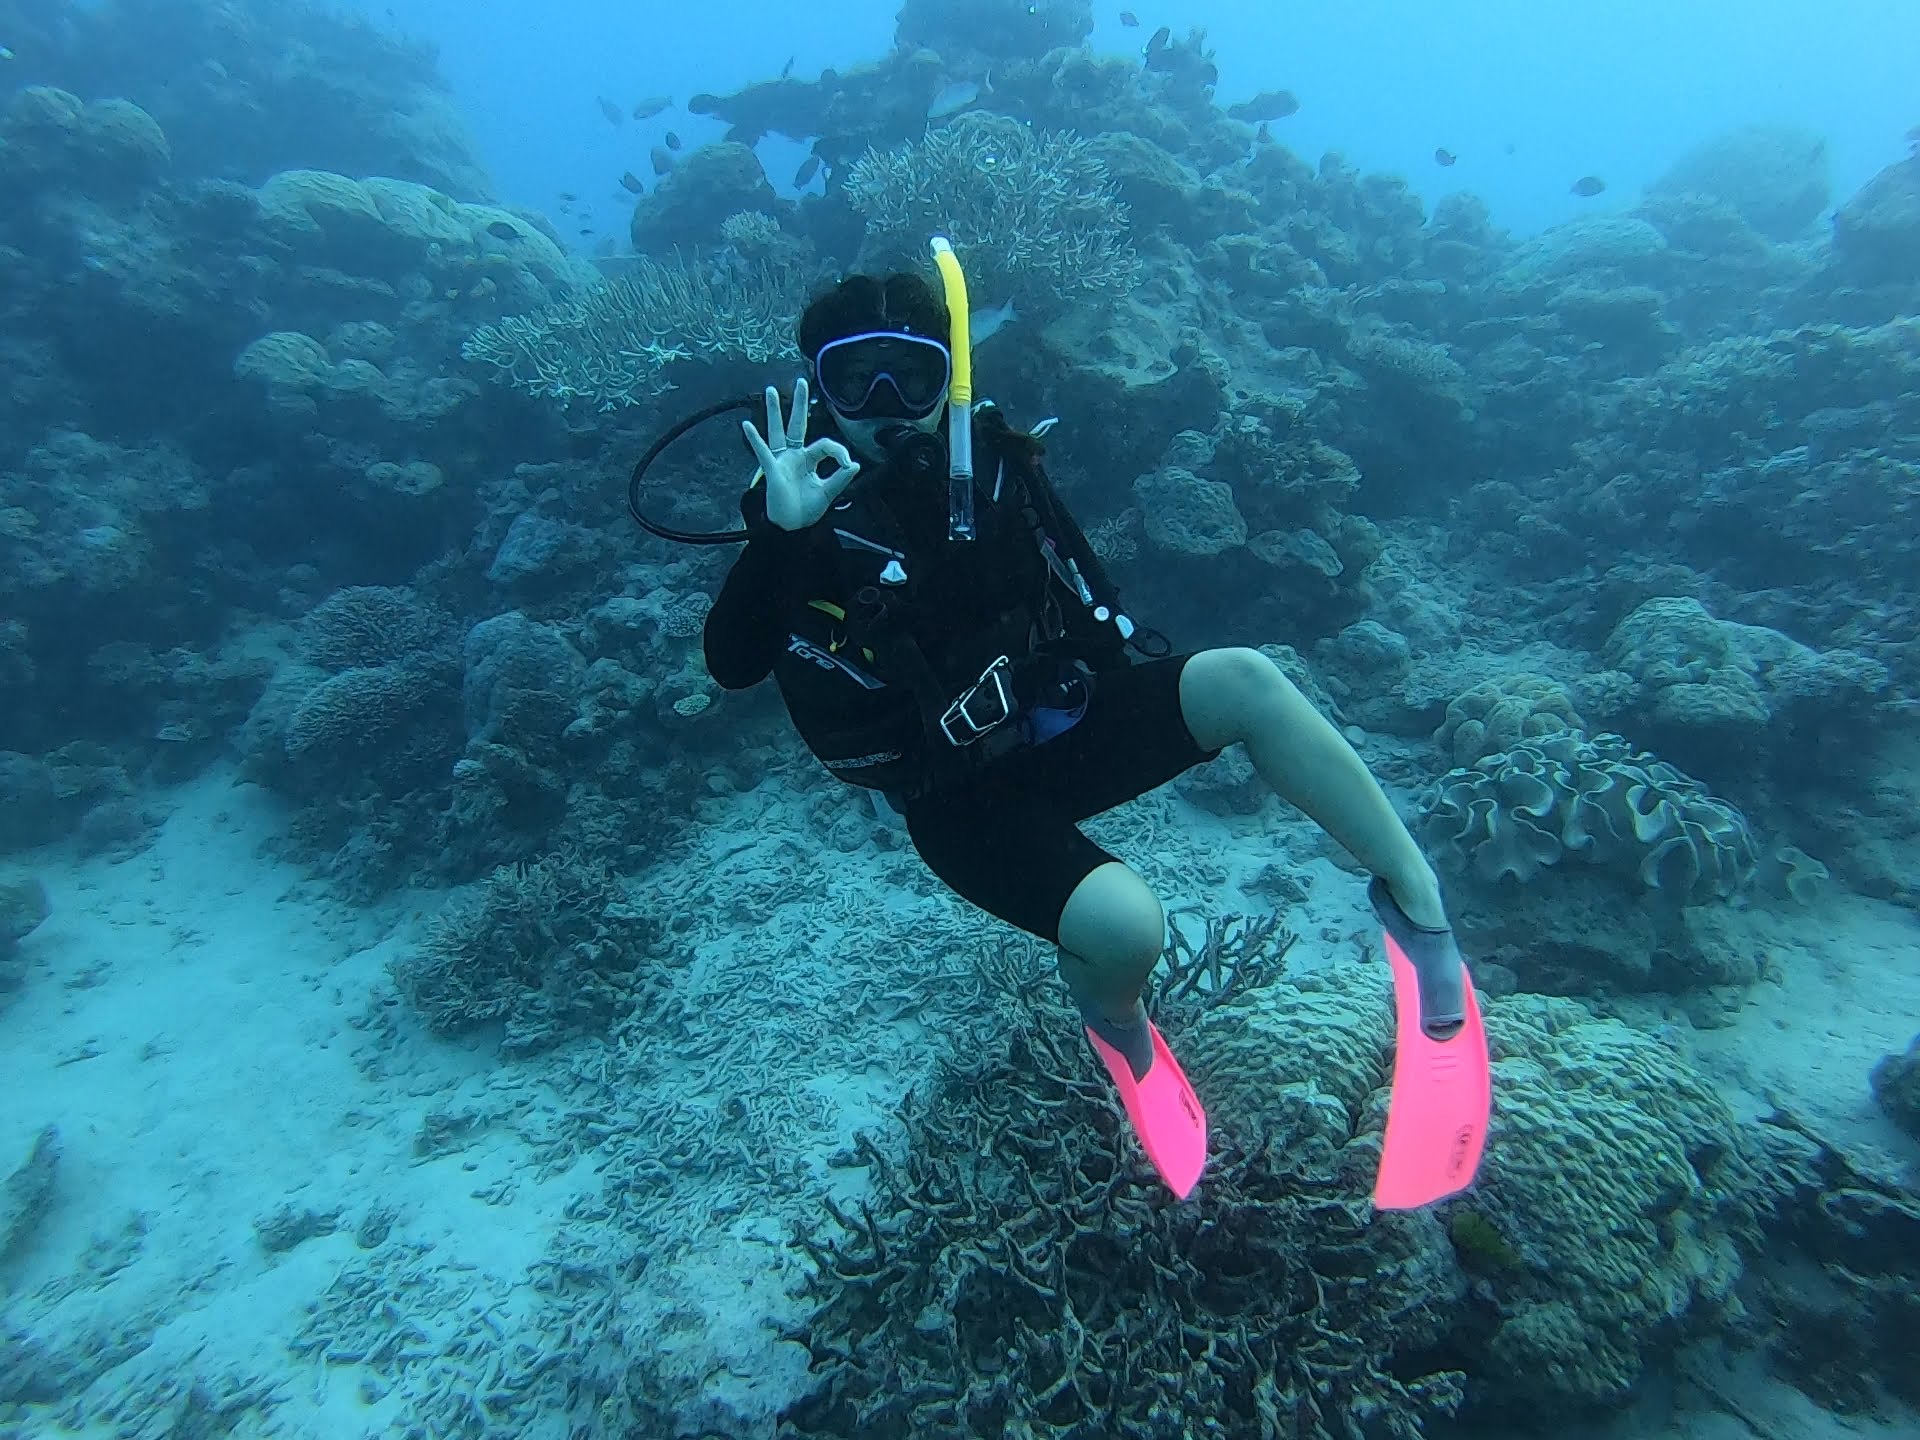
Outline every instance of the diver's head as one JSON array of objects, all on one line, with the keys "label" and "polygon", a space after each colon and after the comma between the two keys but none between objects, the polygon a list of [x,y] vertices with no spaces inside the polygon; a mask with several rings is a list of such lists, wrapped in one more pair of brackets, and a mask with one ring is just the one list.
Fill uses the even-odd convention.
[{"label": "diver's head", "polygon": [[906,442],[937,433],[952,371],[947,307],[930,286],[915,274],[895,274],[882,280],[860,275],[848,277],[809,304],[800,321],[798,343],[812,370],[814,384],[850,449],[863,461],[885,462]]}]

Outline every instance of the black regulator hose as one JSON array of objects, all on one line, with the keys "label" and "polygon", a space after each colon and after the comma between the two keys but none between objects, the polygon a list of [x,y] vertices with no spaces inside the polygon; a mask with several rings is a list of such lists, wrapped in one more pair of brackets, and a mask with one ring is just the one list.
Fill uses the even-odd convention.
[{"label": "black regulator hose", "polygon": [[627,494],[629,512],[638,524],[649,533],[672,542],[693,545],[715,545],[744,542],[749,536],[745,528],[719,532],[685,532],[659,524],[649,519],[640,509],[640,491],[645,474],[663,452],[688,432],[714,418],[735,410],[750,410],[762,401],[758,397],[742,397],[713,404],[686,417],[667,429],[645,452],[636,464],[629,482]]}]

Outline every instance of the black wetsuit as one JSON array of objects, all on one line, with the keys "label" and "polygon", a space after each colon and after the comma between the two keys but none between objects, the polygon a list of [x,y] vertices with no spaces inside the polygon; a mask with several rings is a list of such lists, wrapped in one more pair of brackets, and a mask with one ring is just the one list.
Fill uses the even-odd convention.
[{"label": "black wetsuit", "polygon": [[[945,449],[930,443],[909,461],[866,467],[823,519],[800,533],[783,532],[766,520],[764,487],[749,488],[741,503],[750,536],[705,624],[708,672],[722,688],[741,689],[774,675],[802,739],[839,779],[886,793],[903,814],[916,849],[935,874],[963,897],[1013,924],[1054,942],[1064,902],[1090,871],[1115,858],[1081,834],[1076,823],[1137,797],[1213,755],[1196,744],[1182,717],[1178,686],[1186,655],[1131,663],[1118,629],[1097,610],[1119,611],[1115,588],[1045,477],[1037,444],[985,409],[975,418],[975,540],[948,541]],[[1001,654],[1013,660],[1021,713],[976,744],[956,747],[940,729],[942,712]]]}]

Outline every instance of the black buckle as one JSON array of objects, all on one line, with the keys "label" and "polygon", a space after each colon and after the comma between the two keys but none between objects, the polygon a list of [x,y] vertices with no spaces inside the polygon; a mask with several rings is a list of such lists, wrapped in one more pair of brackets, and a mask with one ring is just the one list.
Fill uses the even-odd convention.
[{"label": "black buckle", "polygon": [[940,720],[940,728],[950,743],[958,748],[973,744],[1010,719],[1015,712],[1011,681],[1012,666],[1008,656],[1002,654],[984,670],[978,680],[949,705]]}]

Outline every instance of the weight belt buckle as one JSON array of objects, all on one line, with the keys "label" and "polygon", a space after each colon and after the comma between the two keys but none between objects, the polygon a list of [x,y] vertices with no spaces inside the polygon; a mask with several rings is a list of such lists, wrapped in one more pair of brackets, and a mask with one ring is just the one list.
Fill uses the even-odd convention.
[{"label": "weight belt buckle", "polygon": [[973,744],[1011,718],[1015,708],[1010,682],[1012,667],[1009,657],[1003,654],[984,670],[978,680],[950,704],[940,719],[941,730],[950,743],[958,748]]}]

